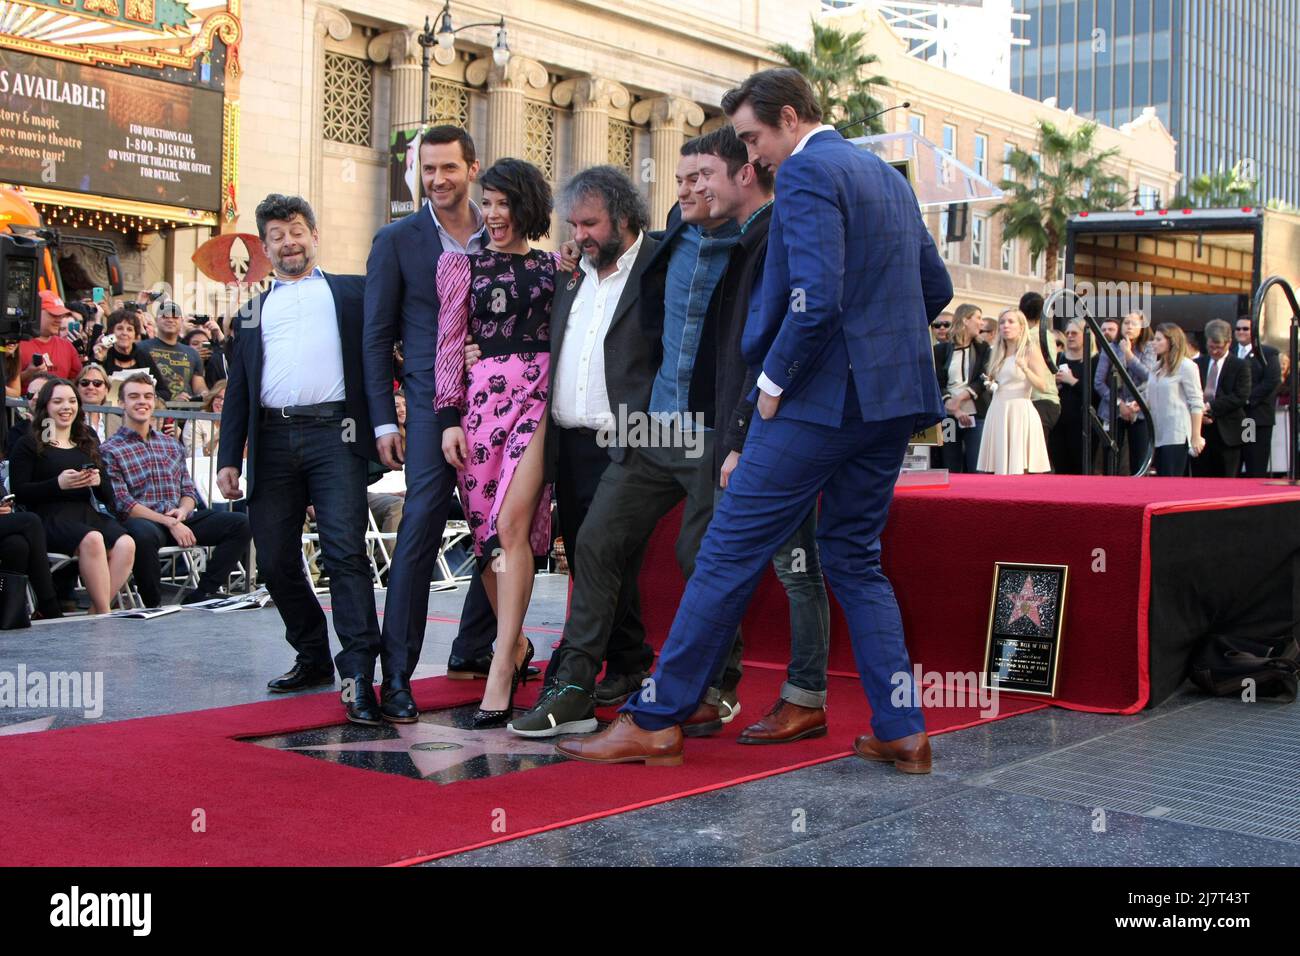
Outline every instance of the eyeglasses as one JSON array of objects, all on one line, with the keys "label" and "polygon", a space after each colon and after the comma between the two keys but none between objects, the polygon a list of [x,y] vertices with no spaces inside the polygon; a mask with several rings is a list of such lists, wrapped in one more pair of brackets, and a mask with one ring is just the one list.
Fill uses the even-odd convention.
[{"label": "eyeglasses", "polygon": [[106,387],[107,383],[100,380],[80,379],[78,383],[79,386],[84,387],[96,386],[97,387]]},{"label": "eyeglasses", "polygon": [[1236,329],[1237,332],[1250,332],[1251,328],[1248,326],[1243,326]]},{"label": "eyeglasses", "polygon": [[951,322],[937,322],[932,324],[932,328],[937,329],[946,329],[951,328]]}]

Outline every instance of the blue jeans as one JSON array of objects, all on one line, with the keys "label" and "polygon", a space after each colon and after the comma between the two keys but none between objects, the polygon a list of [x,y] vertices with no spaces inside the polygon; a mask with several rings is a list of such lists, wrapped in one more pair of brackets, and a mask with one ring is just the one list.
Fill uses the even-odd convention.
[{"label": "blue jeans", "polygon": [[344,439],[343,420],[285,419],[267,415],[259,424],[257,470],[249,516],[261,575],[286,626],[286,638],[296,651],[298,663],[325,670],[330,664],[328,629],[325,616],[306,576],[302,563],[301,536],[307,504],[315,505],[322,558],[329,581],[334,629],[343,648],[334,660],[340,675],[372,679],[380,642],[373,587],[364,539],[368,525],[366,489],[367,463]]},{"label": "blue jeans", "polygon": [[855,389],[849,386],[844,420],[838,428],[787,419],[779,413],[771,420],[754,417],[743,454],[711,522],[650,685],[623,706],[643,729],[656,730],[682,723],[693,712],[728,651],[729,644],[768,562],[801,523],[822,493],[817,538],[824,570],[846,615],[857,667],[872,710],[872,731],[881,740],[894,740],[924,730],[896,599],[880,563],[880,538],[915,421],[912,416],[878,422],[863,422],[858,415]]},{"label": "blue jeans", "polygon": [[947,418],[942,424],[946,434],[953,434],[956,440],[949,442],[940,447],[943,466],[951,472],[974,474],[977,470],[980,447],[985,423],[985,418],[976,418],[973,428],[961,428],[955,419]]}]

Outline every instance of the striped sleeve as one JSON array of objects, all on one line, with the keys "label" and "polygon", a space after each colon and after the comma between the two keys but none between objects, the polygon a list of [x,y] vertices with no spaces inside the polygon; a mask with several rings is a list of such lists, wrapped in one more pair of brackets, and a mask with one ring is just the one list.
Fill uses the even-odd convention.
[{"label": "striped sleeve", "polygon": [[435,409],[441,424],[446,427],[459,425],[461,416],[466,410],[466,372],[464,349],[469,317],[470,269],[469,258],[464,254],[445,253],[438,259],[437,284],[440,306],[436,363],[436,386]]}]

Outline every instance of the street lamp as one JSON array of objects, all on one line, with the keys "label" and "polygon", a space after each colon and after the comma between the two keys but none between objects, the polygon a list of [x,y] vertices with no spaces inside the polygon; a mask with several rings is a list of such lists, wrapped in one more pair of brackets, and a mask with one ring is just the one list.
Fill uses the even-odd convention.
[{"label": "street lamp", "polygon": [[424,88],[422,99],[422,125],[427,127],[429,119],[430,50],[435,45],[447,51],[453,49],[456,34],[467,29],[486,26],[497,26],[496,39],[492,53],[494,63],[499,67],[505,67],[511,56],[504,17],[495,23],[483,22],[454,27],[450,12],[450,0],[446,0],[439,18],[439,27],[434,31],[427,15],[423,32],[417,34],[417,40],[422,48],[422,61]]}]

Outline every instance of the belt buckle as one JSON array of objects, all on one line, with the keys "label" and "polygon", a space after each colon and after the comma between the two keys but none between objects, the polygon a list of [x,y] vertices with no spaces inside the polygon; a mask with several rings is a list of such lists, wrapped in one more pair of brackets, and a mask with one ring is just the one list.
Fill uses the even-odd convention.
[{"label": "belt buckle", "polygon": [[288,413],[287,415],[287,410],[284,406],[279,410],[283,419],[288,420],[292,417]]}]

